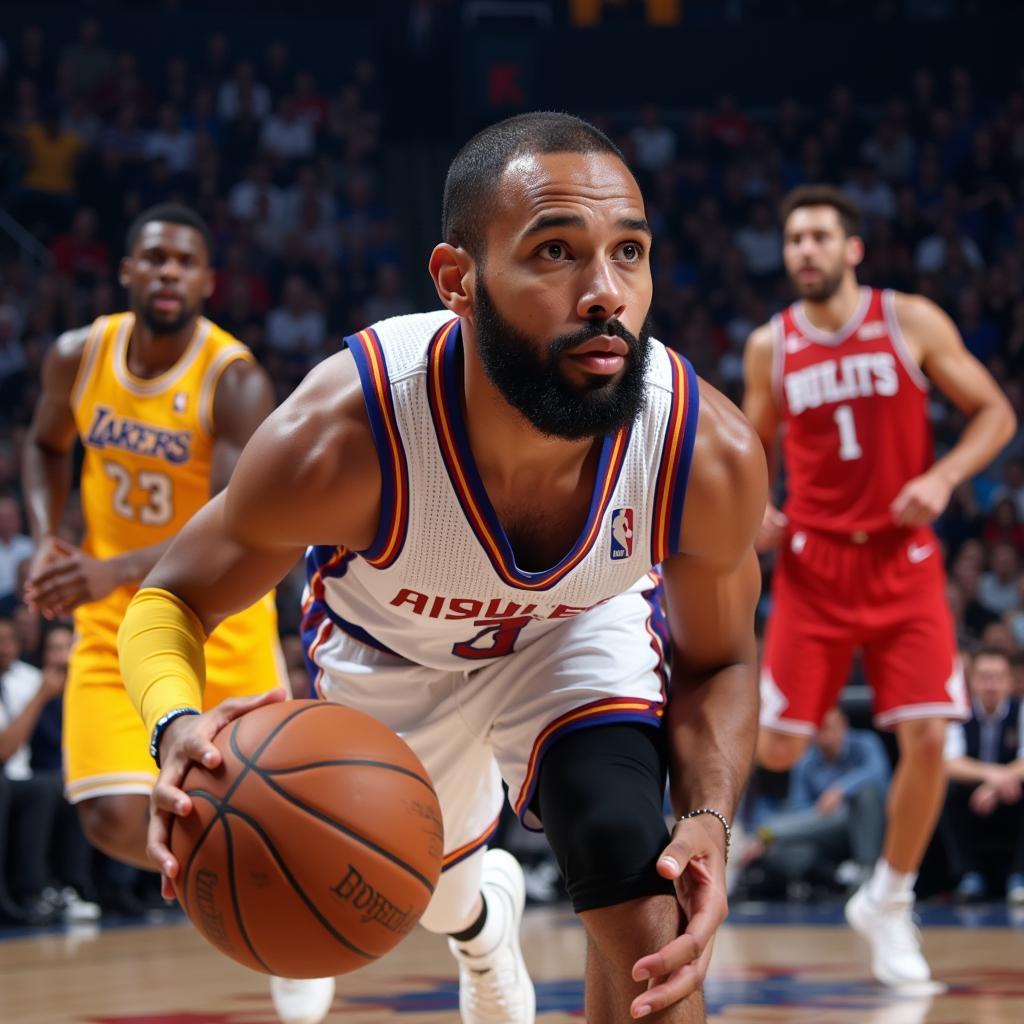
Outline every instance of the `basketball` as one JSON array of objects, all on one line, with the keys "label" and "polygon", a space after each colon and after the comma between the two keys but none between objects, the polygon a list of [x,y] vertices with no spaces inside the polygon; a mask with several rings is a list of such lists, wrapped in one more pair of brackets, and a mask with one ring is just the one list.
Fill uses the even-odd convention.
[{"label": "basketball", "polygon": [[170,846],[181,867],[173,883],[177,898],[195,926],[218,950],[249,968],[287,978],[326,977],[356,970],[388,952],[412,930],[428,904],[440,874],[443,854],[442,818],[436,794],[423,766],[403,740],[372,717],[341,705],[298,699],[261,707],[231,722],[213,739],[224,759],[214,771],[194,764],[181,784],[193,801],[193,813],[172,822]]}]

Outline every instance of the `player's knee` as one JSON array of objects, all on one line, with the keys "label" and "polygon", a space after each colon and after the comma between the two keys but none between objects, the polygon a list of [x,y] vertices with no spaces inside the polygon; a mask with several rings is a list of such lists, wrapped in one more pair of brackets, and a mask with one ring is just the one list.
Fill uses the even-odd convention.
[{"label": "player's knee", "polygon": [[662,811],[664,780],[660,734],[643,726],[606,726],[584,730],[561,739],[548,751],[542,764],[538,802],[546,834],[559,865],[574,908],[578,912],[672,891],[671,886],[657,875],[655,862],[669,839]]},{"label": "player's knee", "polygon": [[137,858],[140,837],[144,837],[148,799],[140,794],[120,794],[96,797],[80,802],[77,807],[83,830],[91,845],[116,859]]},{"label": "player's knee", "polygon": [[899,723],[898,730],[900,757],[937,765],[943,761],[946,737],[946,721],[939,719],[920,719]]},{"label": "player's knee", "polygon": [[809,742],[807,737],[784,733],[768,729],[761,729],[757,742],[757,761],[760,766],[771,771],[787,771],[798,761],[805,751]]}]

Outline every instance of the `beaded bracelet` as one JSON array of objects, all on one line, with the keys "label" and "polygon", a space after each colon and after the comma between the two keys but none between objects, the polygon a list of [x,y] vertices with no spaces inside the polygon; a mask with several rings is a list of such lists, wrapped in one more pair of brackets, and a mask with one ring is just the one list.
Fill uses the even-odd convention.
[{"label": "beaded bracelet", "polygon": [[721,823],[725,832],[725,844],[724,857],[726,864],[728,861],[731,845],[732,834],[730,824],[724,815],[717,810],[707,807],[702,807],[690,811],[680,817],[678,821],[684,821],[702,815],[711,815],[718,819]]},{"label": "beaded bracelet", "polygon": [[184,715],[200,715],[200,711],[191,707],[179,707],[169,711],[158,720],[154,727],[149,748],[150,755],[156,763],[157,769],[161,767],[159,755],[159,743],[165,729],[173,720]]}]

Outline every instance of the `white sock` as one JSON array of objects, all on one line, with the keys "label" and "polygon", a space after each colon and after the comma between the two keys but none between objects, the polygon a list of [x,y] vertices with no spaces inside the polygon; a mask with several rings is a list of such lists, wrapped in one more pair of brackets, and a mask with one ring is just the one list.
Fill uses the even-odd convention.
[{"label": "white sock", "polygon": [[481,895],[486,905],[487,914],[484,926],[479,934],[466,942],[457,942],[458,949],[467,955],[477,957],[486,955],[492,952],[498,945],[505,929],[505,908],[504,901],[499,898],[488,900],[486,892],[482,891]]},{"label": "white sock", "polygon": [[917,872],[897,872],[883,859],[879,859],[876,863],[873,873],[867,884],[867,893],[870,899],[877,904],[885,904],[897,897],[908,895],[913,896],[913,888],[917,878]]}]

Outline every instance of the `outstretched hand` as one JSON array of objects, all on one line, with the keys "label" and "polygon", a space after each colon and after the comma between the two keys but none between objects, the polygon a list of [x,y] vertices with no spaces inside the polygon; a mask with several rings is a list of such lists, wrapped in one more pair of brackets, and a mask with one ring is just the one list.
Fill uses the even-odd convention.
[{"label": "outstretched hand", "polygon": [[661,876],[674,881],[677,897],[688,922],[685,931],[655,953],[643,957],[634,964],[632,975],[636,982],[648,981],[648,989],[633,1001],[630,1012],[634,1018],[640,1018],[680,1002],[699,989],[705,977],[710,960],[714,934],[728,914],[725,868],[725,837],[720,822],[710,816],[703,815],[676,823],[671,841],[658,860],[657,869]]},{"label": "outstretched hand", "polygon": [[217,768],[223,757],[211,740],[230,722],[259,707],[285,700],[288,696],[282,686],[270,691],[253,697],[228,699],[202,715],[183,715],[170,722],[163,731],[159,748],[161,769],[150,798],[150,816],[147,840],[147,855],[156,863],[162,875],[162,894],[166,900],[175,896],[171,881],[178,873],[180,865],[168,846],[173,816],[185,817],[192,812],[192,801],[180,786],[192,764],[198,763],[209,769]]}]

